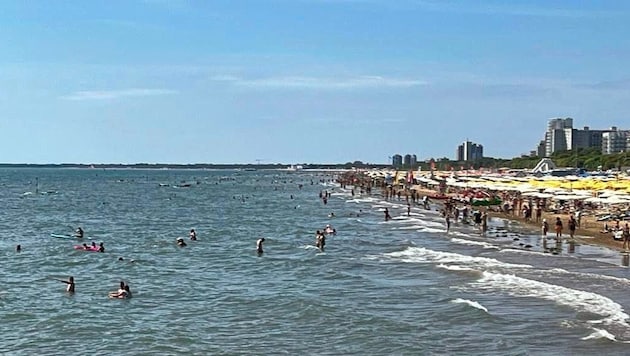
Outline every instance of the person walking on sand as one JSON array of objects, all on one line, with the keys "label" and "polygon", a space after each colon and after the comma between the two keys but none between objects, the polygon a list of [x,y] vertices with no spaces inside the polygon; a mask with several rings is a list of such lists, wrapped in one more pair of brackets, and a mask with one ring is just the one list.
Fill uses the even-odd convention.
[{"label": "person walking on sand", "polygon": [[411,204],[409,203],[407,203],[407,217],[411,216],[410,215],[411,209]]},{"label": "person walking on sand", "polygon": [[557,217],[556,220],[555,225],[556,239],[561,238],[562,236],[563,225],[560,217]]},{"label": "person walking on sand", "polygon": [[630,227],[628,223],[626,223],[623,229],[622,235],[623,237],[623,245],[622,249],[626,250],[629,246],[630,248]]},{"label": "person walking on sand", "polygon": [[542,227],[541,225],[542,231],[542,235],[546,237],[547,236],[548,228],[549,230],[549,225],[546,219],[543,219],[542,222]]}]

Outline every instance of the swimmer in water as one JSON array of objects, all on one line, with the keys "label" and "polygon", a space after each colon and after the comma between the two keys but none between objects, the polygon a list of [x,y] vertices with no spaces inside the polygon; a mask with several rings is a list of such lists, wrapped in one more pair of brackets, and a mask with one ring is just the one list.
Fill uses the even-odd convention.
[{"label": "swimmer in water", "polygon": [[98,252],[105,252],[104,244],[102,241],[99,245],[98,250]]},{"label": "swimmer in water", "polygon": [[16,252],[21,252],[22,248],[21,250],[21,245],[18,244],[16,247]]},{"label": "swimmer in water", "polygon": [[75,291],[75,284],[73,276],[70,276],[68,280],[67,281],[63,280],[57,280],[63,283],[67,284],[66,291],[66,292],[70,293],[74,293]]},{"label": "swimmer in water", "polygon": [[130,298],[132,297],[129,285],[124,283],[125,282],[121,280],[119,288],[116,292],[110,292],[109,295],[110,298],[114,298],[123,299]]},{"label": "swimmer in water", "polygon": [[184,247],[188,245],[184,242],[183,238],[178,238],[177,241],[177,245],[180,247]]},{"label": "swimmer in water", "polygon": [[191,229],[189,234],[190,238],[190,240],[194,240],[193,241],[197,240],[197,235],[195,229]]},{"label": "swimmer in water", "polygon": [[261,238],[257,240],[256,245],[256,249],[257,253],[259,256],[263,254],[263,243],[265,240],[265,238]]},{"label": "swimmer in water", "polygon": [[80,227],[78,227],[75,232],[75,237],[79,238],[83,238],[84,236],[84,232],[82,228]]}]

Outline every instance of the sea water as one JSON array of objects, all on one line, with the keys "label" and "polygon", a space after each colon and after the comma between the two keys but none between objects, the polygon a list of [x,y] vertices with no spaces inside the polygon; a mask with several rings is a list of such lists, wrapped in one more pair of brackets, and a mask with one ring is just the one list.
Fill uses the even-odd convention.
[{"label": "sea water", "polygon": [[[630,335],[627,308],[630,304],[630,274],[619,253],[598,247],[547,240],[500,219],[492,219],[485,237],[473,226],[455,222],[447,235],[439,212],[414,205],[409,217],[405,200],[385,200],[377,193],[367,195],[341,188],[332,181],[333,173],[301,171],[34,169],[0,169],[0,308],[0,353],[21,354],[315,354],[319,355],[440,354],[625,354]],[[85,243],[104,242],[106,253],[85,252],[72,248],[79,240],[53,238],[49,234],[70,234],[80,225],[85,231]],[[338,233],[327,238],[325,253],[315,248],[315,231],[330,223]],[[128,300],[108,299],[108,292],[116,290],[121,279],[129,283],[134,297]],[[68,295],[59,279],[76,279],[76,294]],[[256,239],[265,237],[263,256],[255,253]],[[197,230],[198,242],[187,239],[191,227]],[[182,236],[189,246],[177,248],[175,239]],[[318,197],[321,191],[332,193],[326,204]],[[394,219],[385,223],[383,209],[387,207]],[[542,245],[557,247],[558,255],[551,254]],[[23,252],[14,251],[19,243]]]}]

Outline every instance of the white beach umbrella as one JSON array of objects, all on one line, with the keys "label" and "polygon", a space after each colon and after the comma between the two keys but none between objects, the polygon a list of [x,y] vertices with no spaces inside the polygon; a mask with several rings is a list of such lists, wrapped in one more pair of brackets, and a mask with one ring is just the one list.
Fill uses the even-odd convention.
[{"label": "white beach umbrella", "polygon": [[618,195],[612,195],[605,199],[603,199],[602,203],[607,204],[621,204],[630,203],[630,197]]}]

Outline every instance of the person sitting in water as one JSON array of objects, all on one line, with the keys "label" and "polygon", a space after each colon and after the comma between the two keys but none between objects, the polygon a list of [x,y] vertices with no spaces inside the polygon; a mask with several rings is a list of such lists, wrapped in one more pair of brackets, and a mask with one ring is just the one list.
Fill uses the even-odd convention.
[{"label": "person sitting in water", "polygon": [[258,255],[261,255],[263,252],[263,244],[265,240],[264,236],[263,238],[258,239],[256,243],[256,250]]},{"label": "person sitting in water", "polygon": [[90,247],[85,243],[83,243],[82,246],[84,250],[90,250]]},{"label": "person sitting in water", "polygon": [[57,280],[63,283],[67,284],[66,291],[69,293],[74,293],[75,291],[75,284],[73,276],[70,276],[68,280],[69,281],[61,280]]},{"label": "person sitting in water", "polygon": [[82,228],[80,227],[78,227],[75,232],[75,237],[79,238],[83,238],[84,236],[84,232]]},{"label": "person sitting in water", "polygon": [[180,247],[184,247],[188,245],[184,242],[183,237],[182,239],[181,237],[177,239],[177,245]]},{"label": "person sitting in water", "polygon": [[197,235],[195,229],[191,229],[189,234],[190,238],[190,240],[194,240],[193,241],[197,240]]},{"label": "person sitting in water", "polygon": [[99,245],[98,250],[96,251],[101,252],[105,252],[104,244],[102,241]]},{"label": "person sitting in water", "polygon": [[96,244],[93,240],[91,246],[93,249],[97,249],[97,248]]}]

